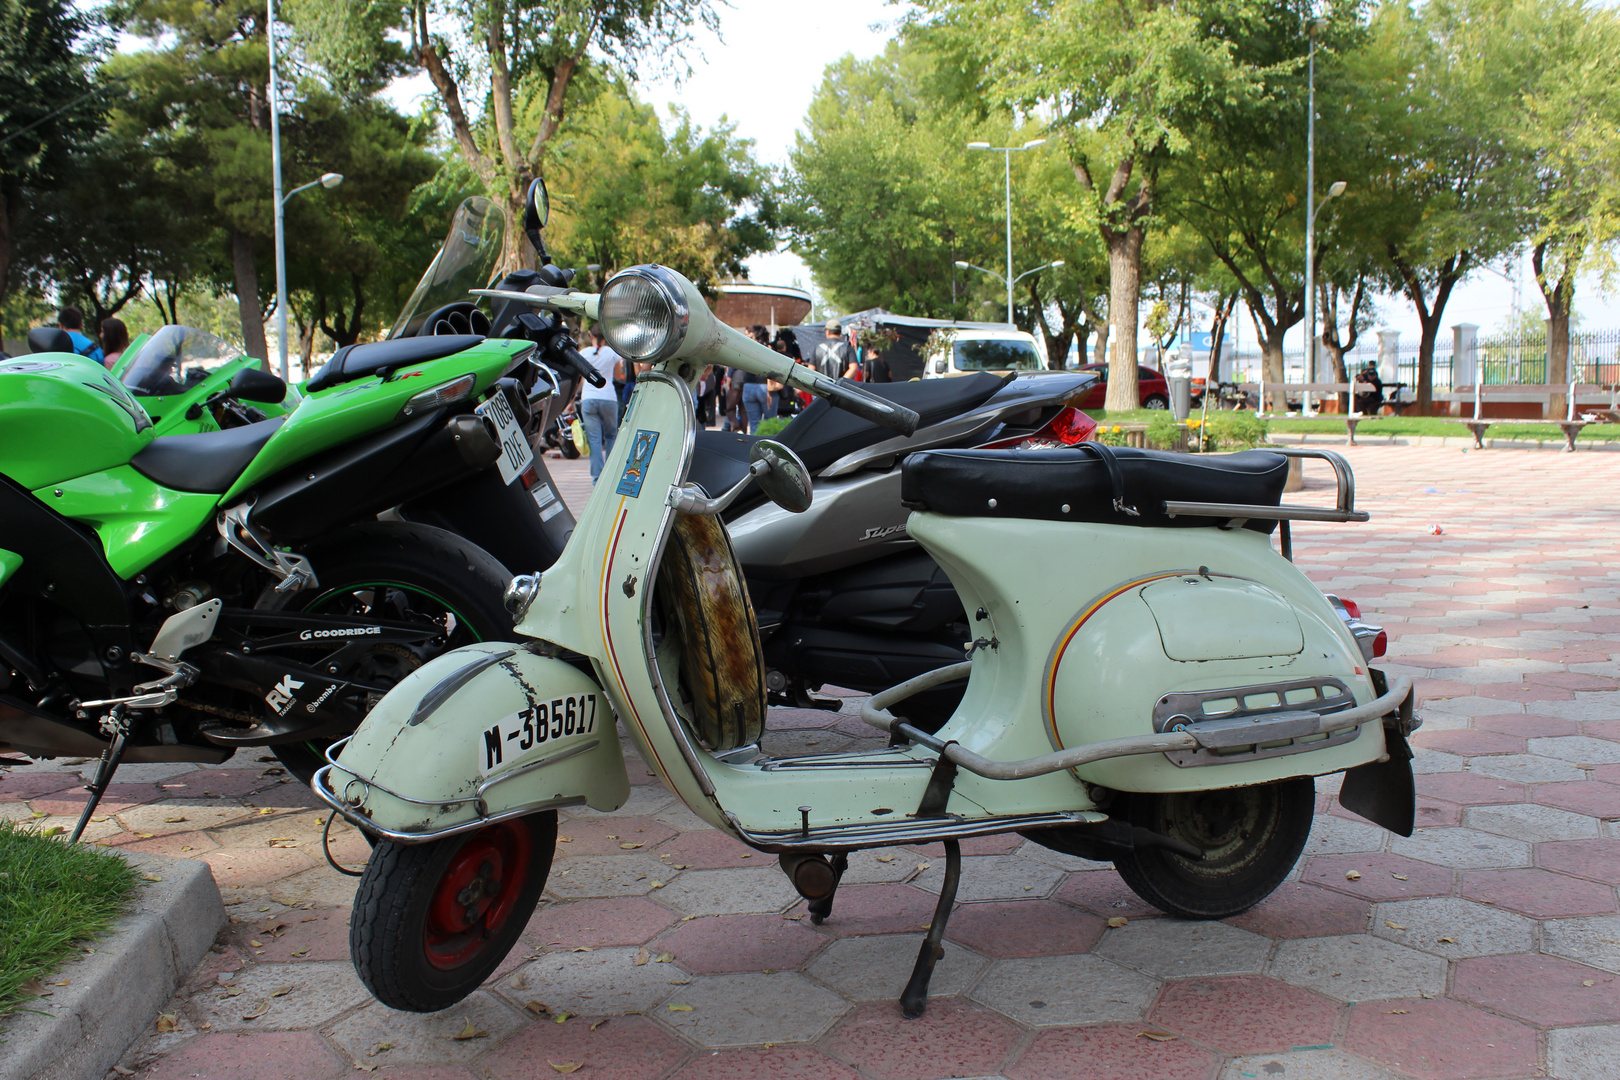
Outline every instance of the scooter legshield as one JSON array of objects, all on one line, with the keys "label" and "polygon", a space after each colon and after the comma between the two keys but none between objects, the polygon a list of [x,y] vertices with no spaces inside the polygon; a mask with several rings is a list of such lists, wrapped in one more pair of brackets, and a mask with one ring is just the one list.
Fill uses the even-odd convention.
[{"label": "scooter legshield", "polygon": [[514,643],[480,643],[448,652],[415,670],[388,692],[336,755],[335,764],[318,772],[313,784],[316,794],[365,831],[402,843],[421,842],[479,827],[489,822],[559,806],[586,804],[599,811],[616,810],[630,795],[613,709],[598,682],[575,666]]}]

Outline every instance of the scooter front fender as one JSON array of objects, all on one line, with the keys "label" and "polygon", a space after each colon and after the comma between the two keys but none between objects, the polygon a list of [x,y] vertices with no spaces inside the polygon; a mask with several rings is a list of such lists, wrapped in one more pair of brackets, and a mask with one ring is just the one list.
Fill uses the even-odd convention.
[{"label": "scooter front fender", "polygon": [[417,669],[390,690],[313,780],[315,793],[363,831],[401,843],[416,843],[477,829],[490,823],[556,807],[583,804],[604,812],[619,808],[630,795],[613,709],[597,681],[577,667],[514,643],[480,643],[448,652]]}]

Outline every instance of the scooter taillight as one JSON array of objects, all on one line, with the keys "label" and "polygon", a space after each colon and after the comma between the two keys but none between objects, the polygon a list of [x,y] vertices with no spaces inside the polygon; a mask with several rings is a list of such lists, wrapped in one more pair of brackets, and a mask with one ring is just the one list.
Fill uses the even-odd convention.
[{"label": "scooter taillight", "polygon": [[1340,602],[1353,619],[1361,619],[1361,612],[1358,605],[1355,601],[1340,597]]},{"label": "scooter taillight", "polygon": [[1074,445],[1087,440],[1097,428],[1097,423],[1080,410],[1066,406],[1038,430],[1028,435],[1005,439],[986,444],[983,448],[992,449],[1051,449]]},{"label": "scooter taillight", "polygon": [[1386,631],[1380,629],[1373,640],[1373,657],[1378,658],[1384,656],[1387,649],[1388,639]]}]

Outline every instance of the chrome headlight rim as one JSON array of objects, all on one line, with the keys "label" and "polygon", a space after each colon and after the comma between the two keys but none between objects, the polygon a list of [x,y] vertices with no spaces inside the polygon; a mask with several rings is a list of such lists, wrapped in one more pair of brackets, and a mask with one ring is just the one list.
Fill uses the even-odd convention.
[{"label": "chrome headlight rim", "polygon": [[599,322],[610,347],[625,359],[642,363],[657,363],[675,354],[684,342],[690,323],[690,311],[682,281],[675,272],[656,264],[644,264],[623,269],[604,285],[599,303],[599,312],[606,307],[615,286],[629,278],[648,283],[669,309],[671,329],[658,349],[637,354],[628,348],[616,332],[618,326],[605,316]]}]

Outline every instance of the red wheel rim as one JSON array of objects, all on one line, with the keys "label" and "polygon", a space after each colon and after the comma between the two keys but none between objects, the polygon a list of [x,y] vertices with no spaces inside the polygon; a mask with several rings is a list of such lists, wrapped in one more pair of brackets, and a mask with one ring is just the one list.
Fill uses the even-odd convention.
[{"label": "red wheel rim", "polygon": [[503,925],[516,904],[530,873],[531,845],[528,829],[518,821],[489,826],[471,835],[451,859],[432,893],[423,932],[425,957],[434,968],[452,971],[477,957]]}]

